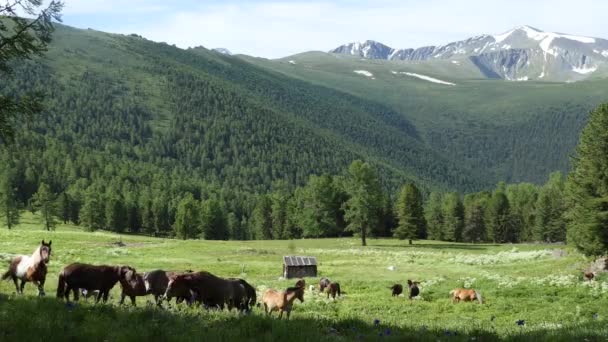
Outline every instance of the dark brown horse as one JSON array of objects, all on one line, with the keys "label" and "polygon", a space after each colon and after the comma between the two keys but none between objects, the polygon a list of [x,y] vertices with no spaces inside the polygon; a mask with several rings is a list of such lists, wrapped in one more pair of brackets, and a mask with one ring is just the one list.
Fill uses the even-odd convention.
[{"label": "dark brown horse", "polygon": [[249,312],[252,310],[256,303],[257,296],[255,288],[243,279],[239,279],[245,288],[246,294],[245,311]]},{"label": "dark brown horse", "polygon": [[417,282],[412,282],[411,280],[407,280],[408,285],[409,289],[409,299],[411,299],[419,295],[419,291],[420,292],[418,287],[419,283]]},{"label": "dark brown horse", "polygon": [[120,280],[120,284],[122,289],[121,295],[120,304],[123,304],[126,297],[129,297],[133,306],[137,305],[136,304],[136,296],[146,296],[148,293],[145,284],[144,280],[143,275],[135,272],[135,270],[130,270],[126,273],[124,278]]},{"label": "dark brown horse", "polygon": [[233,284],[228,280],[216,276],[208,272],[201,271],[187,274],[173,275],[170,279],[164,297],[169,300],[173,297],[189,292],[193,294],[198,302],[203,303],[206,307],[223,309],[226,302],[232,301],[235,296]]},{"label": "dark brown horse", "polygon": [[328,285],[327,290],[327,296],[328,300],[331,294],[333,300],[334,299],[335,299],[337,294],[338,298],[339,296],[340,298],[341,294],[340,284],[336,282],[332,282]]},{"label": "dark brown horse", "polygon": [[[191,273],[191,270],[184,272],[178,272],[159,270],[156,270],[144,273],[143,278],[147,293],[153,295],[157,304],[157,305],[161,305],[163,297],[167,289],[170,277],[175,275],[187,273]],[[177,303],[181,303],[184,300],[191,301],[191,292],[187,291],[176,297]]]},{"label": "dark brown horse", "polygon": [[403,286],[400,284],[395,284],[391,287],[388,288],[392,290],[392,296],[398,296],[402,294],[403,292]]},{"label": "dark brown horse", "polygon": [[[45,296],[44,287],[47,271],[47,265],[50,259],[52,240],[47,243],[43,240],[31,256],[23,255],[16,256],[12,259],[8,270],[2,276],[2,281],[11,278],[14,282],[17,294],[23,294],[24,287],[26,282],[33,282],[37,287],[39,296]],[[22,280],[20,286],[18,284],[18,280]]]},{"label": "dark brown horse", "polygon": [[328,278],[324,277],[322,277],[319,282],[319,291],[322,293],[328,287],[331,282]]},{"label": "dark brown horse", "polygon": [[278,291],[270,289],[265,291],[262,297],[262,303],[263,303],[266,315],[270,316],[273,311],[279,311],[279,319],[282,319],[283,312],[287,312],[287,319],[289,319],[290,315],[295,299],[299,299],[302,303],[304,300],[304,287],[291,287],[283,291]]},{"label": "dark brown horse", "polygon": [[295,287],[299,287],[304,288],[306,286],[306,282],[305,279],[300,279],[295,283]]},{"label": "dark brown horse", "polygon": [[88,293],[99,289],[96,300],[97,304],[103,296],[104,303],[107,301],[109,292],[114,286],[118,282],[126,279],[127,273],[131,272],[136,273],[134,268],[127,266],[117,266],[93,265],[78,263],[74,263],[63,268],[59,275],[57,290],[57,298],[69,300],[69,294],[73,291],[74,300],[77,301],[79,297],[79,289],[86,289]]}]

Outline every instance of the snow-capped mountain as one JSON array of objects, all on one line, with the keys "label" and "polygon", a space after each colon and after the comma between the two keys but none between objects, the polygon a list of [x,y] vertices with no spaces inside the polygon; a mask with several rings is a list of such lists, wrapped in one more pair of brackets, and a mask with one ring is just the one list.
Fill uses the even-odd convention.
[{"label": "snow-capped mountain", "polygon": [[543,31],[529,26],[522,26],[497,35],[482,35],[440,46],[430,46],[413,49],[394,49],[377,42],[368,40],[362,43],[353,43],[341,46],[329,52],[356,55],[364,58],[411,61],[420,61],[438,59],[470,59],[487,77],[511,80],[528,80],[575,81],[589,77],[601,69],[608,69],[608,40]]},{"label": "snow-capped mountain", "polygon": [[228,49],[224,48],[214,48],[213,51],[223,54],[228,55],[232,55],[232,54]]}]

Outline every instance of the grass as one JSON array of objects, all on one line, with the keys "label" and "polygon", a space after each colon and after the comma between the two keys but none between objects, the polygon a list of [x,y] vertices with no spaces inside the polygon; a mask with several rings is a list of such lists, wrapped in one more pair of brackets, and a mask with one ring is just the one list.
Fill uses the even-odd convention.
[{"label": "grass", "polygon": [[[25,216],[21,225],[11,231],[0,227],[0,258],[4,264],[11,254],[30,253],[41,239],[53,239],[53,250],[46,287],[48,298],[37,298],[35,287],[28,284],[25,296],[17,296],[11,281],[0,282],[0,340],[66,340],[118,341],[129,340],[292,340],[438,340],[606,340],[608,336],[608,277],[602,274],[596,282],[582,282],[580,271],[589,261],[571,250],[564,257],[555,257],[552,250],[566,247],[557,245],[478,245],[417,241],[411,247],[405,242],[388,239],[371,239],[369,247],[361,247],[356,239],[340,239],[236,242],[182,241],[115,234],[104,232],[86,233],[73,226],[60,226],[53,232],[42,231],[35,217]],[[243,277],[261,292],[266,288],[286,288],[296,281],[281,279],[281,257],[287,254],[312,255],[319,259],[319,275],[340,282],[345,295],[334,301],[307,290],[304,303],[297,303],[290,322],[265,318],[260,308],[246,316],[225,312],[210,312],[181,305],[158,310],[149,303],[150,298],[138,298],[138,307],[118,306],[119,286],[113,289],[109,304],[97,305],[81,302],[71,307],[54,298],[58,271],[66,264],[77,261],[101,264],[128,264],[143,272],[159,268],[171,270],[206,270],[224,277]],[[471,303],[452,304],[448,297],[450,289],[467,285],[481,291],[486,302],[482,305]],[[422,282],[420,299],[411,301],[401,297],[392,298],[387,287],[397,282],[404,284],[408,278]],[[319,279],[307,278],[307,284],[315,284]],[[517,320],[525,320],[525,325],[516,325]]]}]

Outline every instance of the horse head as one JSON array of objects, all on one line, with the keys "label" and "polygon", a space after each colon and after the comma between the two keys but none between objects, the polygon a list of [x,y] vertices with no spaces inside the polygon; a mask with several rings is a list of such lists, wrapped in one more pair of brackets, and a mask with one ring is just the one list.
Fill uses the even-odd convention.
[{"label": "horse head", "polygon": [[128,282],[132,281],[135,277],[136,273],[136,271],[133,267],[129,266],[119,266],[118,268],[117,266],[118,275],[120,279]]},{"label": "horse head", "polygon": [[186,278],[187,274],[181,274],[179,275],[174,275],[170,276],[165,293],[163,296],[164,299],[171,300],[172,297],[188,297],[182,294],[191,292],[188,286],[187,287],[187,282]]},{"label": "horse head", "polygon": [[50,240],[47,244],[44,239],[43,241],[42,239],[41,244],[39,249],[40,257],[41,261],[47,265],[50,259],[51,251],[52,240]]}]

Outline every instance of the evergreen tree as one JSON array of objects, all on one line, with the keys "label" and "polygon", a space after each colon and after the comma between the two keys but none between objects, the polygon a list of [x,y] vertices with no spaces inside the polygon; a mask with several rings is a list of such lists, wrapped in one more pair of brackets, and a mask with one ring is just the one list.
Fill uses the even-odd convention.
[{"label": "evergreen tree", "polygon": [[535,224],[533,231],[533,237],[534,241],[553,242],[565,241],[566,237],[566,224],[563,215],[565,209],[564,192],[564,183],[562,174],[559,171],[551,174],[548,182],[540,189],[536,205]]},{"label": "evergreen tree", "polygon": [[273,236],[272,223],[272,203],[269,197],[265,195],[262,195],[258,197],[252,216],[252,227],[254,234],[255,238],[261,240],[271,240]]},{"label": "evergreen tree", "polygon": [[229,231],[227,222],[223,212],[218,201],[214,199],[210,199],[203,202],[201,213],[201,227],[204,233],[204,238],[208,240],[228,240],[229,236]]},{"label": "evergreen tree", "polygon": [[57,210],[55,204],[55,199],[53,194],[49,186],[45,183],[41,183],[37,192],[33,197],[32,200],[33,207],[35,210],[40,212],[46,231],[54,230],[57,223],[56,218],[57,214]]},{"label": "evergreen tree", "polygon": [[408,183],[402,188],[396,205],[398,221],[398,225],[393,235],[401,240],[408,239],[410,244],[412,244],[412,240],[424,237],[426,229],[426,221],[424,215],[422,195],[417,187],[412,183]]},{"label": "evergreen tree", "polygon": [[2,217],[5,225],[10,229],[19,223],[20,215],[16,194],[16,188],[14,182],[14,174],[11,170],[10,164],[2,173],[0,177],[0,217]]},{"label": "evergreen tree", "polygon": [[152,224],[156,233],[161,235],[166,233],[170,228],[168,207],[167,204],[167,200],[164,195],[162,196],[156,196],[152,202],[150,208],[152,216]]},{"label": "evergreen tree", "polygon": [[443,224],[443,239],[447,241],[461,241],[464,224],[464,209],[463,204],[458,193],[453,192],[446,194],[443,200],[442,210]]},{"label": "evergreen tree", "polygon": [[64,224],[67,224],[71,217],[72,204],[71,203],[69,196],[66,192],[62,192],[59,196],[57,205],[58,209],[59,216],[61,220]]},{"label": "evergreen tree", "polygon": [[462,240],[465,242],[480,242],[486,240],[485,211],[489,195],[484,192],[481,193],[467,194],[464,199],[464,224],[462,236]]},{"label": "evergreen tree", "polygon": [[230,238],[230,239],[235,240],[245,240],[245,235],[242,229],[241,224],[241,223],[234,212],[229,212],[227,216],[226,217],[226,224],[229,232]]},{"label": "evergreen tree", "polygon": [[288,221],[287,216],[287,212],[290,195],[287,183],[281,179],[273,184],[273,191],[270,197],[272,203],[271,208],[273,236],[274,239],[283,239],[287,238],[287,227]]},{"label": "evergreen tree", "polygon": [[113,196],[105,201],[105,225],[106,229],[120,233],[124,232],[128,224],[127,219],[127,212],[122,200],[117,197]]},{"label": "evergreen tree", "polygon": [[608,104],[602,104],[590,114],[587,125],[582,132],[576,151],[576,157],[573,161],[573,169],[569,175],[566,188],[567,208],[566,216],[568,229],[567,234],[568,242],[587,255],[597,256],[608,253],[608,174],[605,170],[608,170]]},{"label": "evergreen tree", "polygon": [[382,191],[378,177],[371,165],[359,160],[353,161],[348,170],[348,176],[345,182],[345,189],[349,197],[344,206],[345,219],[348,223],[347,230],[360,234],[362,245],[366,247],[366,237],[370,229],[379,223],[379,219],[378,214],[381,207]]},{"label": "evergreen tree", "polygon": [[85,195],[84,204],[80,212],[80,221],[87,229],[91,231],[103,228],[105,223],[105,209],[100,199],[98,192],[91,186],[87,191]]},{"label": "evergreen tree", "polygon": [[519,184],[508,185],[506,188],[506,194],[510,207],[511,223],[518,242],[531,241],[535,223],[536,205],[538,194],[537,186],[529,183],[521,183]]},{"label": "evergreen tree", "polygon": [[488,202],[485,214],[485,223],[487,231],[487,235],[488,239],[494,242],[500,243],[513,242],[514,238],[511,227],[510,220],[510,216],[509,203],[507,198],[503,191],[499,187],[492,195]]},{"label": "evergreen tree", "polygon": [[200,232],[199,217],[198,213],[199,207],[192,194],[188,193],[179,203],[177,208],[176,219],[174,226],[175,235],[179,238],[185,240],[195,238]]},{"label": "evergreen tree", "polygon": [[443,229],[443,211],[442,209],[443,197],[440,193],[432,192],[429,197],[424,209],[425,213],[425,217],[427,225],[428,238],[434,240],[444,240]]}]

